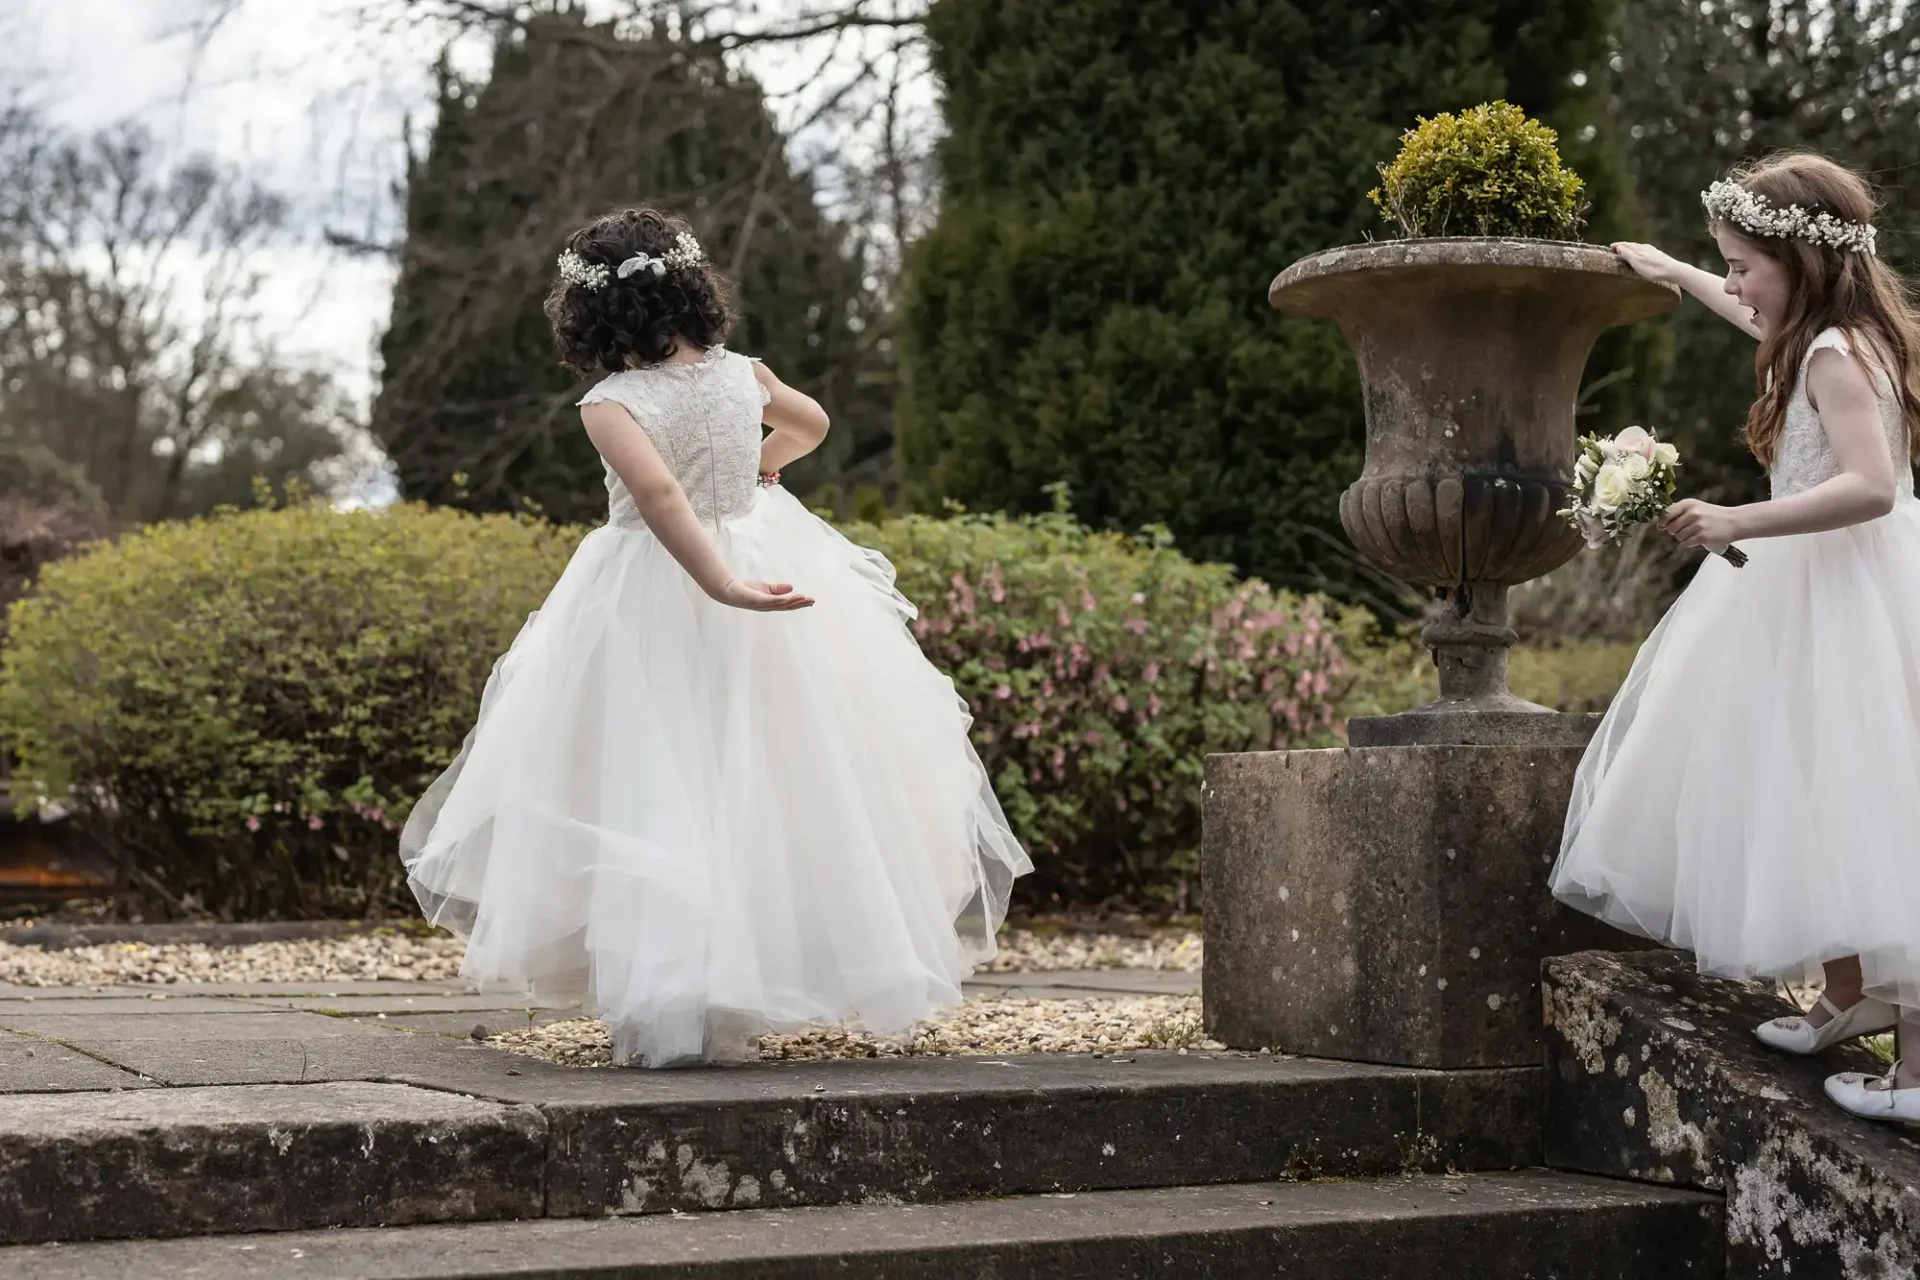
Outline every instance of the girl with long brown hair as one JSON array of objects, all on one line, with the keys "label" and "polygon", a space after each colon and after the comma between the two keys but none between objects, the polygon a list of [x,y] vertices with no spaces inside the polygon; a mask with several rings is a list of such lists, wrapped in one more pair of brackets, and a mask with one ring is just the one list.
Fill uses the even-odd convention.
[{"label": "girl with long brown hair", "polygon": [[1849,1072],[1828,1079],[1828,1095],[1856,1115],[1920,1120],[1920,608],[1920,519],[1911,464],[1920,422],[1920,322],[1901,279],[1877,254],[1874,193],[1864,178],[1821,156],[1787,153],[1740,169],[1702,194],[1711,230],[1728,267],[1724,279],[1642,244],[1613,246],[1640,275],[1683,291],[1757,340],[1756,394],[1744,438],[1772,481],[1768,501],[1729,507],[1687,498],[1673,506],[1662,526],[1685,546],[1747,549],[1745,568],[1711,557],[1644,646],[1580,765],[1552,887],[1563,900],[1626,929],[1694,952],[1702,972],[1733,977],[1770,976],[1795,983],[1822,969],[1823,995],[1804,1017],[1776,1019],[1756,1029],[1770,1047],[1803,1055],[1898,1026],[1903,1061],[1884,1079]]}]

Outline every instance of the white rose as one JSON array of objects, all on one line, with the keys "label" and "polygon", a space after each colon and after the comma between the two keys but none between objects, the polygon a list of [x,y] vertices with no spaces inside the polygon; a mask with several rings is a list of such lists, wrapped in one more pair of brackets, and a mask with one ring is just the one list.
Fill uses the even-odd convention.
[{"label": "white rose", "polygon": [[1637,452],[1627,454],[1620,464],[1628,480],[1637,483],[1645,479],[1649,473],[1652,465],[1646,457]]},{"label": "white rose", "polygon": [[1593,495],[1595,506],[1601,510],[1611,512],[1630,497],[1631,483],[1622,466],[1610,462],[1600,468],[1594,480]]},{"label": "white rose", "polygon": [[1677,465],[1679,461],[1679,450],[1673,445],[1665,442],[1656,444],[1654,451],[1654,462],[1670,467]]}]

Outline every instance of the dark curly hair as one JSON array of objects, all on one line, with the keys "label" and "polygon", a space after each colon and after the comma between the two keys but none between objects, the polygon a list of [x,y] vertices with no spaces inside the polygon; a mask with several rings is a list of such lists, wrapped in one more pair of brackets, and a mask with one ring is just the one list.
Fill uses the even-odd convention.
[{"label": "dark curly hair", "polygon": [[564,247],[589,263],[606,267],[605,284],[592,289],[557,275],[544,305],[561,364],[583,373],[616,372],[669,359],[677,337],[704,349],[721,343],[734,321],[727,281],[709,263],[669,269],[662,276],[643,269],[621,279],[614,273],[619,264],[641,253],[657,259],[672,249],[678,236],[689,229],[684,219],[650,207],[624,209],[604,215],[569,236]]}]

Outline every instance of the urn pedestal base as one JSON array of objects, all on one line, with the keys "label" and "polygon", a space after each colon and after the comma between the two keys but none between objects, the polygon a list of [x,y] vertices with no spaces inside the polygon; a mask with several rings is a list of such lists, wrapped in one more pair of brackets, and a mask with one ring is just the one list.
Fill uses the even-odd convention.
[{"label": "urn pedestal base", "polygon": [[[1206,763],[1203,866],[1206,880],[1204,1007],[1207,1032],[1230,1046],[1386,1064],[1448,1069],[1534,1065],[1542,1061],[1540,975],[1543,958],[1584,950],[1635,947],[1624,935],[1555,903],[1547,890],[1581,744],[1521,746],[1398,746],[1215,756]],[[1563,721],[1533,712],[1528,720]]]}]

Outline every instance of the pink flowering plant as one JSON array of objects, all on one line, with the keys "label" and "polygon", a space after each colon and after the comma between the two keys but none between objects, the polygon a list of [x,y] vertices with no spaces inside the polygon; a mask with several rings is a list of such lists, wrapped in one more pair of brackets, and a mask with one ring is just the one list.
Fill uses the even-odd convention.
[{"label": "pink flowering plant", "polygon": [[353,514],[302,505],[151,526],[47,568],[35,593],[14,606],[0,680],[0,735],[19,755],[14,791],[71,807],[76,822],[119,860],[123,905],[149,917],[207,914],[227,918],[381,914],[406,903],[396,836],[416,794],[458,751],[493,663],[556,579],[580,533],[535,521],[409,506]]},{"label": "pink flowering plant", "polygon": [[901,589],[921,608],[913,630],[930,659],[949,675],[973,712],[973,738],[1009,819],[1034,856],[1037,871],[1016,886],[1034,906],[1110,901],[1196,906],[1202,766],[1207,754],[1336,743],[1336,701],[1345,686],[1345,664],[1331,620],[1318,598],[1287,595],[1180,556],[1164,532],[1136,538],[1087,530],[1063,511],[1036,517],[915,517],[847,530],[852,540],[884,551],[899,569]]}]

